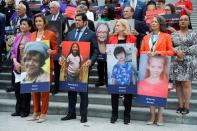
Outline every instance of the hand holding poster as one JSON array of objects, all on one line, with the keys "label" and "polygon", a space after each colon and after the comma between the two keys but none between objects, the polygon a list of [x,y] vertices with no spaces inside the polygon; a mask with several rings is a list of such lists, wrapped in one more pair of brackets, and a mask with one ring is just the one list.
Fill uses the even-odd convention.
[{"label": "hand holding poster", "polygon": [[107,62],[108,80],[108,89],[109,93],[114,94],[128,94],[133,93],[131,94],[136,94],[137,88],[136,89],[137,84],[136,61],[136,49],[134,46],[134,44],[109,44],[111,45],[107,45]]},{"label": "hand holding poster", "polygon": [[45,41],[41,42],[36,41],[34,42],[28,42],[25,47],[24,52],[24,56],[21,63],[24,68],[21,68],[21,87],[20,89],[21,93],[40,92],[48,92],[50,89],[50,63],[48,51],[49,47],[49,41]]},{"label": "hand holding poster", "polygon": [[68,91],[68,90],[72,91],[85,92],[87,91],[88,80],[88,76],[89,68],[86,63],[89,58],[90,48],[90,43],[88,42],[80,42],[68,41],[64,41],[62,45],[62,54],[63,56],[61,64],[60,82],[60,90],[64,91]]},{"label": "hand holding poster", "polygon": [[71,6],[67,6],[65,13],[66,17],[73,19],[75,18],[76,12],[76,7]]},{"label": "hand holding poster", "polygon": [[139,80],[136,101],[138,103],[146,105],[150,105],[164,107],[166,106],[166,104],[168,93],[168,87],[169,65],[170,65],[169,62],[170,61],[167,57],[161,56],[153,56],[145,54],[144,54],[140,56],[140,63],[139,76]]}]

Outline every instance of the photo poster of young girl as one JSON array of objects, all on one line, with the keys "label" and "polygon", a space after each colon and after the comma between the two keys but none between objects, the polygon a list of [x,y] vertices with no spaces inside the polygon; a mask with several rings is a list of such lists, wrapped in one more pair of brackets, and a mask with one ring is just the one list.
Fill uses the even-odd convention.
[{"label": "photo poster of young girl", "polygon": [[170,57],[155,55],[142,54],[140,57],[140,63],[138,75],[139,83],[138,81],[137,90],[136,103],[142,104],[143,105],[152,106],[165,107],[167,103],[168,92],[169,80],[170,59]]},{"label": "photo poster of young girl", "polygon": [[109,34],[110,30],[109,26],[107,22],[103,22],[104,21],[100,22],[94,22],[96,29],[96,34],[98,45],[99,53],[97,57],[97,60],[100,61],[106,61],[106,45],[108,42],[109,38]]},{"label": "photo poster of young girl", "polygon": [[64,63],[61,65],[60,74],[60,90],[63,91],[72,91],[83,92],[87,92],[88,83],[88,79],[89,67],[86,63],[89,58],[90,52],[90,42],[86,42],[68,41],[64,41],[62,45],[62,58],[64,59]]},{"label": "photo poster of young girl", "polygon": [[21,93],[40,92],[49,92],[50,90],[50,57],[48,53],[48,49],[50,49],[50,45],[48,40],[44,40],[46,41],[39,41],[29,42],[22,48],[24,49],[19,51],[21,51],[20,58],[22,59],[21,62],[21,73],[20,77],[21,83],[20,91]]},{"label": "photo poster of young girl", "polygon": [[125,43],[127,44],[109,44],[108,43],[106,53],[107,51],[107,62],[108,82],[108,92],[111,94],[136,94],[137,92],[137,74],[136,55],[136,46],[135,48],[134,44],[129,44]]}]

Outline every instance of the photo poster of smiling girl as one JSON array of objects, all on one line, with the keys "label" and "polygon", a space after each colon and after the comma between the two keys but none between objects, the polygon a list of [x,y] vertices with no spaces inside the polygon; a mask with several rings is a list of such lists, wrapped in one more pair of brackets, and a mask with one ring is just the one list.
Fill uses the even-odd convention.
[{"label": "photo poster of smiling girl", "polygon": [[139,81],[137,86],[137,90],[136,103],[142,104],[143,105],[152,106],[165,107],[167,103],[168,92],[169,84],[169,78],[170,60],[171,60],[170,57],[155,55],[142,54],[140,57],[140,63],[138,75]]},{"label": "photo poster of smiling girl", "polygon": [[38,41],[30,42],[26,43],[23,49],[24,50],[20,50],[20,54],[19,58],[22,59],[21,64],[21,71],[20,80],[21,84],[20,91],[21,93],[40,92],[49,92],[50,90],[50,57],[48,53],[48,49],[50,49],[50,45],[48,40],[43,40],[45,41]]},{"label": "photo poster of smiling girl", "polygon": [[83,92],[87,92],[88,82],[89,67],[86,63],[89,58],[90,54],[90,42],[86,42],[68,41],[64,41],[62,45],[62,55],[63,63],[61,64],[60,75],[60,90],[63,91],[72,91]]},{"label": "photo poster of smiling girl", "polygon": [[134,44],[129,44],[125,43],[127,44],[113,44],[107,45],[107,51],[106,49],[107,57],[107,63],[108,83],[108,92],[111,94],[136,94],[137,92],[137,69],[136,54],[137,50]]}]

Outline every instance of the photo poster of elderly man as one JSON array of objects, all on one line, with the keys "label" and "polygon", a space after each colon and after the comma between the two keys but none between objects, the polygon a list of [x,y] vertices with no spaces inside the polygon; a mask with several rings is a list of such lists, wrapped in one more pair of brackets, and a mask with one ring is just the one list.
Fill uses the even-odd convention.
[{"label": "photo poster of elderly man", "polygon": [[48,53],[48,49],[50,48],[49,41],[47,40],[43,41],[40,41],[28,42],[25,46],[23,54],[24,52],[24,54],[22,58],[21,67],[21,87],[20,89],[21,93],[40,92],[46,92],[50,91],[50,57]]},{"label": "photo poster of elderly man", "polygon": [[62,45],[62,58],[61,56],[62,62],[59,64],[61,65],[60,74],[60,90],[63,91],[72,91],[83,92],[87,92],[88,82],[89,67],[86,63],[89,58],[90,54],[90,42],[84,42],[68,41],[64,41]]},{"label": "photo poster of elderly man", "polygon": [[169,83],[169,76],[170,62],[171,58],[169,57],[157,55],[146,54],[142,54],[140,57],[140,63],[138,75],[139,80],[137,90],[136,103],[148,106],[152,106],[165,107],[167,103],[168,91],[169,87],[171,86]]},{"label": "photo poster of elderly man", "polygon": [[135,44],[108,44],[107,47],[106,54],[107,52],[107,63],[108,83],[108,92],[111,94],[136,94],[137,92],[137,68],[136,55],[137,51],[135,46],[133,45]]}]

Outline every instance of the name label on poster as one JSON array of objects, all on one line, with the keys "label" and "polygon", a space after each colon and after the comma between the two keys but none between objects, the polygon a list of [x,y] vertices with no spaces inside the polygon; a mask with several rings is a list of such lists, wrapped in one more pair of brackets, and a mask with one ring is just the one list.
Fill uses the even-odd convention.
[{"label": "name label on poster", "polygon": [[88,84],[87,83],[83,83],[77,82],[79,83],[75,82],[70,82],[60,81],[60,90],[63,91],[70,91],[83,92],[87,92],[87,88]]},{"label": "name label on poster", "polygon": [[108,85],[108,92],[111,94],[137,94],[137,86],[136,85],[128,86],[124,85],[126,86],[122,85],[124,86],[120,85]]},{"label": "name label on poster", "polygon": [[167,99],[165,98],[161,98],[157,97],[147,96],[137,95],[136,99],[136,103],[137,103],[148,106],[152,106],[165,107],[167,103]]},{"label": "name label on poster", "polygon": [[21,93],[25,93],[38,92],[49,92],[50,90],[50,86],[49,82],[40,82],[38,83],[25,83],[21,84],[20,91]]}]

